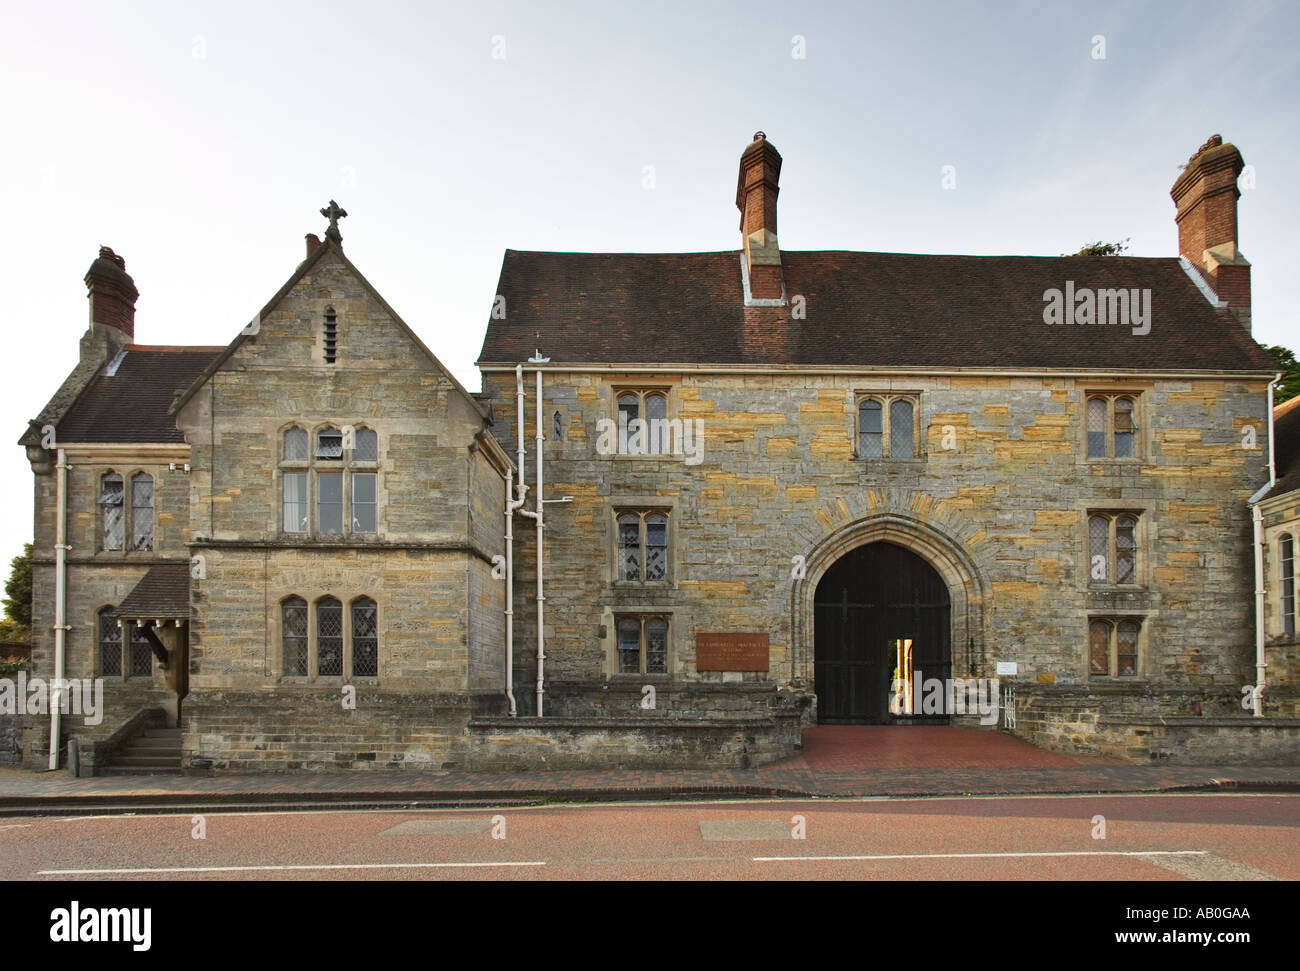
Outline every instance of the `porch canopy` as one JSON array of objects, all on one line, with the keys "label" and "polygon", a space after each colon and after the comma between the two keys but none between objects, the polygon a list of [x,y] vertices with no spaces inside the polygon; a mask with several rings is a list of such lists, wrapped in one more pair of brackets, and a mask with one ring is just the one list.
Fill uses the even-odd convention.
[{"label": "porch canopy", "polygon": [[123,624],[134,622],[150,642],[154,654],[165,666],[169,653],[154,632],[170,623],[178,628],[187,623],[190,615],[189,562],[157,564],[150,568],[111,616]]}]

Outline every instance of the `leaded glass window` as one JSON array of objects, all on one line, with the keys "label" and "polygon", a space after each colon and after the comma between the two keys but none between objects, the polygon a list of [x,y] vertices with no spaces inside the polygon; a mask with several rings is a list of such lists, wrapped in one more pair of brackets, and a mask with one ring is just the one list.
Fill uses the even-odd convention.
[{"label": "leaded glass window", "polygon": [[1109,660],[1110,624],[1103,621],[1094,621],[1090,624],[1089,643],[1089,668],[1090,674],[1104,676],[1109,674]]},{"label": "leaded glass window", "polygon": [[1088,457],[1106,457],[1106,422],[1108,408],[1106,398],[1089,398],[1087,404],[1087,425]]},{"label": "leaded glass window", "polygon": [[641,577],[640,517],[635,514],[626,514],[618,516],[618,533],[619,579],[627,581],[639,581]]},{"label": "leaded glass window", "polygon": [[625,619],[620,621],[617,626],[618,636],[618,647],[619,669],[620,673],[640,673],[640,622],[635,619]]},{"label": "leaded glass window", "polygon": [[120,676],[122,672],[122,632],[119,623],[112,615],[113,607],[107,607],[100,611],[99,618],[100,671],[103,676]]},{"label": "leaded glass window", "polygon": [[352,676],[373,677],[378,674],[377,653],[377,607],[374,601],[367,598],[361,598],[352,604]]},{"label": "leaded glass window", "polygon": [[308,609],[305,601],[297,597],[292,597],[282,602],[282,623],[281,627],[284,670],[286,676],[308,676]]},{"label": "leaded glass window", "polygon": [[142,627],[134,623],[129,623],[130,636],[131,676],[148,676],[152,675],[153,649]]},{"label": "leaded glass window", "polygon": [[337,599],[327,598],[317,603],[317,631],[318,675],[323,676],[341,676],[343,672],[343,616],[342,605]]},{"label": "leaded glass window", "polygon": [[132,506],[131,513],[132,551],[149,551],[153,550],[154,530],[154,485],[152,477],[141,472],[132,478]]},{"label": "leaded glass window", "polygon": [[102,528],[102,549],[109,551],[119,551],[124,549],[125,522],[124,499],[124,485],[122,477],[114,472],[101,476],[101,490],[99,500]]},{"label": "leaded glass window", "polygon": [[369,428],[357,428],[354,435],[353,460],[357,462],[377,462],[377,433]]},{"label": "leaded glass window", "polygon": [[907,459],[913,458],[914,438],[913,406],[911,401],[904,399],[895,399],[890,404],[890,458]]},{"label": "leaded glass window", "polygon": [[859,454],[866,458],[883,458],[883,442],[882,407],[880,402],[874,399],[864,399],[859,406]]},{"label": "leaded glass window", "polygon": [[307,432],[301,428],[294,427],[285,431],[283,439],[283,462],[305,462],[308,458],[308,439]]},{"label": "leaded glass window", "polygon": [[667,564],[667,518],[660,514],[652,514],[645,517],[646,543],[646,581],[661,581],[666,578]]}]

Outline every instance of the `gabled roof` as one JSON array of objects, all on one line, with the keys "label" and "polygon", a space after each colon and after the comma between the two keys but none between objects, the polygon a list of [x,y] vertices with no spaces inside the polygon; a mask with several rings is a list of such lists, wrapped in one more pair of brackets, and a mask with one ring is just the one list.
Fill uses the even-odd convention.
[{"label": "gabled roof", "polygon": [[[786,297],[802,296],[807,318],[791,319],[791,307],[744,307],[740,251],[678,254],[583,254],[506,250],[497,291],[505,300],[507,317],[490,321],[478,362],[482,366],[521,363],[539,349],[556,364],[725,365],[1033,369],[1275,372],[1274,363],[1226,309],[1213,307],[1176,258],[965,256],[828,251],[782,252]],[[1126,326],[1050,326],[1043,321],[1045,291],[1064,288],[1068,280],[1078,288],[1151,289],[1151,333],[1137,336]]]},{"label": "gabled roof", "polygon": [[61,443],[183,443],[184,439],[168,409],[177,393],[187,388],[221,350],[215,347],[171,347],[128,344],[117,359],[106,364],[84,389],[56,426],[56,440]]},{"label": "gabled roof", "polygon": [[189,592],[190,566],[187,562],[153,565],[112,614],[115,618],[130,619],[165,619],[188,618],[190,614],[190,599]]},{"label": "gabled roof", "polygon": [[1272,498],[1300,488],[1300,395],[1274,408],[1274,456],[1277,480],[1267,498]]},{"label": "gabled roof", "polygon": [[[490,410],[464,387],[412,330],[347,257],[339,244],[327,237],[306,260],[301,263],[286,282],[259,312],[259,319],[265,319],[275,307],[309,271],[329,253],[336,255],[410,340],[419,347],[433,365],[449,379],[477,413],[490,421]],[[175,415],[225,363],[245,341],[254,337],[244,329],[240,332],[191,383],[170,407],[170,414]]]}]

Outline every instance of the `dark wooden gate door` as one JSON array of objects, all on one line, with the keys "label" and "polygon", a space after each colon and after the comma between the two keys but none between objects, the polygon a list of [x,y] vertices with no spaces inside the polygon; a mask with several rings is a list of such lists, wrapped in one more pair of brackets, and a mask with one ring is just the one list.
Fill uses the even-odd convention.
[{"label": "dark wooden gate door", "polygon": [[[950,604],[947,589],[941,577],[923,558],[896,544],[880,542],[860,547],[843,556],[820,580],[814,599],[815,645],[815,681],[819,722],[835,724],[883,724],[898,720],[889,711],[891,685],[898,674],[896,640],[912,641],[913,677],[946,679],[951,675]],[[908,720],[923,720],[919,712]]]}]

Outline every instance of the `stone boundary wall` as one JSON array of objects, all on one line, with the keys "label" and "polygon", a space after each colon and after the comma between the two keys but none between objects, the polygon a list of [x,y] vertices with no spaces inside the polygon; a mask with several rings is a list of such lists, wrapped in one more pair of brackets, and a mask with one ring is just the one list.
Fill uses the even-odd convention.
[{"label": "stone boundary wall", "polygon": [[1185,764],[1222,764],[1300,765],[1300,718],[1274,717],[1254,718],[1240,706],[1241,696],[1233,696],[1220,689],[1174,689],[1159,686],[1143,692],[1121,691],[1119,686],[1088,686],[1048,687],[1017,685],[1015,734],[1040,747],[1068,754],[1101,756],[1137,763],[1157,761]]},{"label": "stone boundary wall", "polygon": [[463,769],[468,746],[466,727],[470,718],[469,700],[464,695],[381,692],[358,685],[354,709],[344,708],[339,685],[315,686],[289,694],[281,684],[278,692],[217,690],[191,696],[185,700],[181,765],[186,773],[322,771],[364,769],[433,771]]},{"label": "stone boundary wall", "polygon": [[747,768],[792,757],[801,751],[799,713],[792,709],[761,718],[699,719],[526,717],[478,719],[471,723],[471,767],[478,771],[601,769],[648,769]]}]

